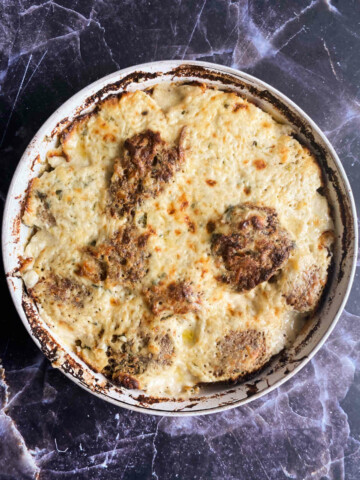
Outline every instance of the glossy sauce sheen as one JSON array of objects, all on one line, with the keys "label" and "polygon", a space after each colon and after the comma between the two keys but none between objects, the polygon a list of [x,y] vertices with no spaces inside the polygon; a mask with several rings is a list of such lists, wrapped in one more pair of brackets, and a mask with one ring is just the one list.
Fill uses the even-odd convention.
[{"label": "glossy sauce sheen", "polygon": [[[125,386],[142,388],[154,396],[183,396],[195,393],[198,383],[234,379],[256,370],[293,340],[304,322],[305,316],[315,308],[327,279],[327,272],[330,261],[333,226],[326,198],[322,192],[321,171],[313,155],[291,136],[291,127],[278,123],[259,108],[233,93],[208,88],[204,85],[159,84],[148,92],[138,91],[107,99],[94,114],[78,120],[63,134],[60,148],[49,152],[43,174],[32,182],[23,219],[27,225],[36,227],[25,252],[30,260],[22,272],[28,290],[36,300],[43,317],[60,338],[93,368]],[[148,131],[159,134],[164,150],[153,161],[145,179],[145,169],[133,172],[140,178],[139,197],[122,210],[114,198],[122,198],[123,176],[130,175],[126,162],[126,140]],[[165,150],[177,158],[170,173],[154,186],[154,173]],[[244,278],[240,286],[240,276],[254,271],[260,264],[263,270],[258,280]]]}]

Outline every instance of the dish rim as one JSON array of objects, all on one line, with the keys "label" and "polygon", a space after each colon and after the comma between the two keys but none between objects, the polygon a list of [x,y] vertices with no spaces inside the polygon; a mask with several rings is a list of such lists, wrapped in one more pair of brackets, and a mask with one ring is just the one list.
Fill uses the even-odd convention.
[{"label": "dish rim", "polygon": [[[319,136],[333,160],[344,187],[342,194],[348,198],[353,229],[353,236],[354,254],[358,250],[357,216],[355,203],[351,187],[344,168],[333,146],[318,126],[301,108],[285,95],[275,88],[260,79],[240,70],[214,63],[198,61],[167,60],[149,62],[122,69],[105,76],[88,85],[72,96],[59,107],[55,111],[43,124],[35,134],[25,150],[14,172],[8,191],[4,208],[2,227],[2,250],[5,274],[14,305],[26,329],[37,346],[41,348],[40,343],[32,331],[28,318],[22,305],[22,300],[11,282],[8,265],[10,249],[9,245],[13,244],[14,240],[8,241],[11,237],[10,231],[12,227],[9,218],[13,219],[11,212],[11,199],[22,165],[32,160],[27,154],[33,144],[38,138],[42,138],[49,125],[54,125],[56,119],[62,118],[60,111],[71,105],[79,105],[79,101],[87,92],[89,96],[93,90],[97,91],[129,75],[141,71],[162,72],[161,66],[165,66],[167,72],[181,66],[197,66],[220,73],[228,74],[259,85],[263,88],[274,94],[291,107],[311,128]],[[356,269],[356,253],[351,260],[351,268],[347,268],[348,279],[344,293],[340,292],[342,299],[338,309],[324,334],[308,354],[292,371],[278,379],[270,386],[246,398],[240,399],[228,404],[211,407],[203,411],[199,410],[178,411],[174,410],[156,410],[156,403],[146,406],[132,405],[93,390],[60,366],[60,371],[82,388],[96,396],[113,404],[131,410],[149,414],[164,416],[191,416],[202,415],[220,412],[246,404],[267,394],[279,387],[295,375],[310,361],[323,345],[335,327],[343,311],[353,283]],[[230,385],[225,389],[237,388]],[[338,292],[339,284],[334,290]]]}]

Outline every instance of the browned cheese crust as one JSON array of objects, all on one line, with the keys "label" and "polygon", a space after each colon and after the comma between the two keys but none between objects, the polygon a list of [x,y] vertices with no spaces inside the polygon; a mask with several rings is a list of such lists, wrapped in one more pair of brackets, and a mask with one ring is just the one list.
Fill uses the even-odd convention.
[{"label": "browned cheese crust", "polygon": [[41,219],[44,224],[48,226],[52,226],[56,225],[56,220],[52,213],[50,211],[50,206],[46,195],[39,191],[36,191],[36,195],[37,197],[40,201],[39,205],[38,205],[36,213],[38,218]]},{"label": "browned cheese crust", "polygon": [[107,353],[108,363],[103,369],[103,373],[113,381],[128,388],[137,388],[138,385],[135,377],[142,374],[149,368],[162,365],[167,366],[171,365],[173,356],[175,351],[173,341],[170,335],[166,333],[164,336],[156,335],[152,338],[147,334],[140,336],[141,340],[136,346],[132,340],[122,344],[120,351],[115,348],[115,343],[119,340],[118,336],[114,336],[112,340],[114,348],[108,347]]},{"label": "browned cheese crust", "polygon": [[98,283],[105,280],[110,284],[115,283],[122,283],[126,285],[131,285],[141,280],[147,274],[148,258],[149,255],[146,250],[146,246],[150,233],[139,233],[135,226],[126,226],[121,228],[108,240],[97,246],[91,246],[87,247],[83,250],[84,258],[83,262],[78,266],[76,273],[89,279],[94,283]]},{"label": "browned cheese crust", "polygon": [[172,282],[167,285],[157,285],[144,290],[144,296],[151,311],[154,315],[159,315],[166,316],[174,314],[184,314],[190,312],[194,312],[198,311],[201,303],[200,296],[194,290],[190,282],[181,281],[179,282]]},{"label": "browned cheese crust", "polygon": [[91,291],[84,285],[77,282],[73,279],[60,277],[51,273],[47,277],[43,277],[39,280],[34,288],[29,290],[29,292],[34,299],[37,300],[39,296],[45,295],[49,302],[54,303],[61,303],[70,304],[78,308],[82,308],[84,305],[84,300],[91,296]]},{"label": "browned cheese crust", "polygon": [[217,278],[221,282],[232,284],[236,291],[241,292],[249,290],[261,283],[268,280],[287,260],[294,245],[288,233],[281,227],[275,209],[247,203],[233,207],[229,207],[221,218],[215,222],[211,221],[208,224],[208,230],[211,234],[211,253],[216,257],[218,266],[222,272]]},{"label": "browned cheese crust", "polygon": [[182,163],[183,159],[182,145],[185,129],[181,132],[178,146],[169,146],[161,137],[160,133],[149,130],[133,136],[125,141],[124,146],[124,152],[122,157],[116,159],[114,165],[114,172],[112,177],[109,191],[110,195],[109,207],[111,215],[120,217],[127,213],[140,204],[147,198],[157,196],[163,189],[165,184],[169,182]]}]

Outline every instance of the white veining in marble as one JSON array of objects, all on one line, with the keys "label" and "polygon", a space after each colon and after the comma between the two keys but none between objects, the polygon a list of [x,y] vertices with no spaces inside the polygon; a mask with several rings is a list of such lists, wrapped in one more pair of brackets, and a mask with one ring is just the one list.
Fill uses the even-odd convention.
[{"label": "white veining in marble", "polygon": [[[360,276],[359,270],[347,307],[332,335],[310,364],[290,381],[264,398],[246,406],[211,416],[188,418],[159,418],[126,411],[104,403],[81,390],[52,368],[32,343],[7,297],[6,339],[0,339],[0,353],[5,369],[6,383],[0,383],[0,479],[31,479],[38,471],[40,479],[193,479],[217,479],[276,480],[301,478],[307,480],[358,480],[360,475]],[[302,107],[322,128],[337,150],[354,189],[355,201],[360,205],[359,131],[360,127],[360,5],[357,1],[313,0],[274,2],[247,0],[176,0],[172,2],[123,0],[57,1],[4,0],[0,5],[0,142],[2,149],[3,174],[0,179],[0,197],[3,201],[17,161],[36,130],[59,105],[79,89],[110,72],[136,63],[169,58],[208,60],[243,69],[280,89]]]}]

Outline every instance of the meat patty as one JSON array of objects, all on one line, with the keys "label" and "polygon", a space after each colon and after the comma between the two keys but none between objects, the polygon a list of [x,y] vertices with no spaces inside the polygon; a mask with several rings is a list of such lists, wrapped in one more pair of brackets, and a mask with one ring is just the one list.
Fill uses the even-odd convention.
[{"label": "meat patty", "polygon": [[124,144],[124,154],[114,162],[114,171],[112,176],[109,190],[110,198],[109,205],[111,215],[121,217],[133,209],[136,205],[141,204],[144,199],[157,196],[163,189],[165,184],[168,183],[180,166],[184,156],[182,147],[185,129],[181,132],[178,146],[170,146],[161,137],[160,133],[147,130],[126,140]]},{"label": "meat patty", "polygon": [[140,333],[137,337],[138,341],[136,345],[133,340],[122,343],[119,349],[115,343],[113,347],[108,347],[107,353],[108,359],[108,364],[104,367],[103,372],[111,380],[128,388],[139,388],[139,382],[137,377],[147,371],[149,367],[157,368],[171,365],[175,349],[171,336],[167,333],[158,334],[151,339],[149,335]]},{"label": "meat patty", "polygon": [[217,277],[218,281],[230,284],[240,293],[252,289],[262,282],[266,281],[279,269],[283,266],[295,245],[286,230],[280,226],[276,211],[272,208],[248,203],[228,208],[222,217],[217,221],[209,220],[207,229],[211,236],[211,250],[216,259],[216,263],[221,272]]},{"label": "meat patty", "polygon": [[78,267],[76,273],[81,276],[87,277],[94,283],[98,283],[105,280],[110,284],[119,282],[128,285],[132,285],[142,279],[147,273],[149,255],[145,248],[150,234],[146,233],[139,234],[137,227],[127,225],[119,229],[110,239],[99,245],[94,247],[90,246],[83,249],[84,259]]},{"label": "meat patty", "polygon": [[143,292],[147,304],[154,315],[160,315],[165,316],[175,314],[185,314],[189,312],[195,312],[199,309],[200,297],[194,290],[190,283],[190,282],[181,281],[179,282],[172,282],[167,285],[159,285],[150,287]]},{"label": "meat patty", "polygon": [[79,283],[73,279],[61,277],[57,275],[51,274],[49,276],[41,278],[37,283],[34,288],[30,289],[30,294],[36,301],[39,296],[46,296],[48,303],[58,302],[71,305],[81,309],[84,305],[84,300],[92,294],[86,286]]},{"label": "meat patty", "polygon": [[39,201],[36,211],[36,215],[47,227],[51,227],[56,225],[56,220],[53,214],[51,213],[50,208],[50,203],[48,199],[47,195],[39,191],[35,192],[36,197]]},{"label": "meat patty", "polygon": [[231,331],[222,339],[217,342],[216,349],[216,356],[214,373],[216,377],[220,377],[235,378],[253,372],[262,366],[266,358],[266,342],[264,333],[256,330],[249,330],[242,331]]},{"label": "meat patty", "polygon": [[292,275],[284,275],[284,280],[283,295],[285,296],[287,304],[293,307],[294,310],[305,313],[314,309],[320,299],[324,286],[326,277],[321,279],[321,273],[319,268],[315,264],[308,269],[308,270],[300,272],[294,279]]},{"label": "meat patty", "polygon": [[154,359],[155,363],[161,366],[170,366],[173,362],[172,358],[174,354],[175,350],[174,343],[172,337],[167,333],[164,335],[159,335],[155,337],[155,341],[158,343],[160,350],[156,357]]}]

